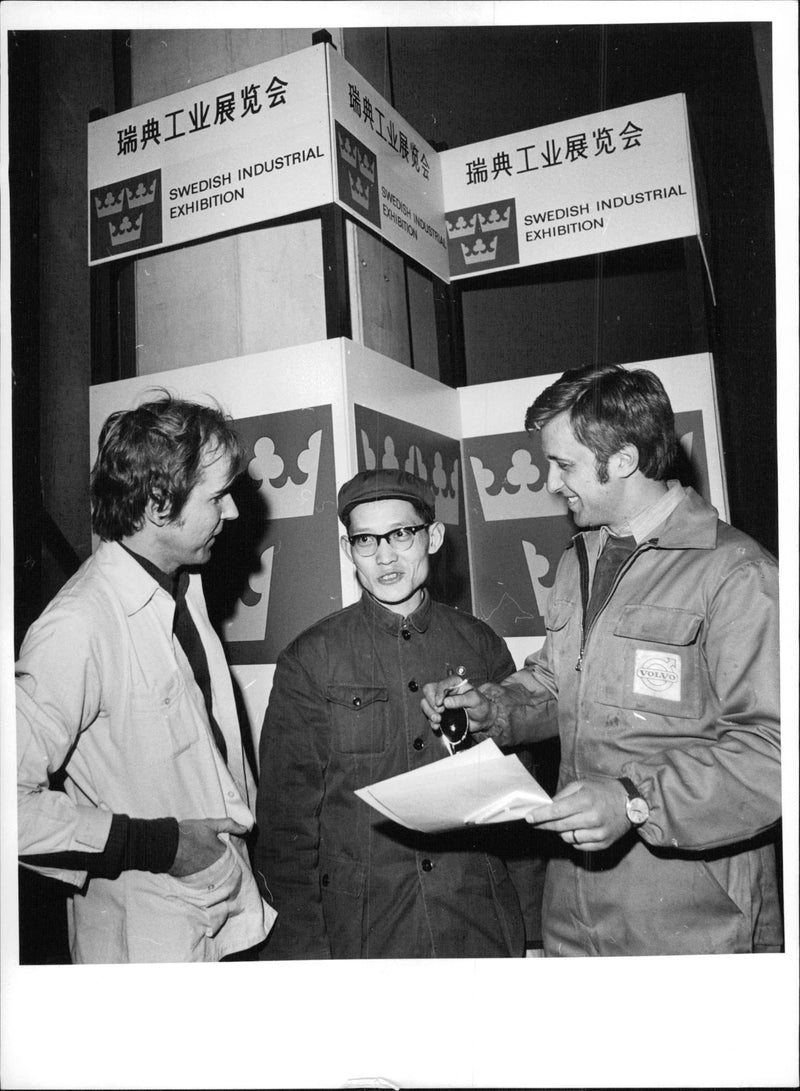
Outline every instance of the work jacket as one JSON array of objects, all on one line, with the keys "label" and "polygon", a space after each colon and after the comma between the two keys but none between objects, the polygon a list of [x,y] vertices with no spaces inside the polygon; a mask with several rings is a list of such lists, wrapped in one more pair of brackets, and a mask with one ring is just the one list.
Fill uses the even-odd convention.
[{"label": "work jacket", "polygon": [[[230,675],[220,643],[208,619],[199,575],[192,574],[185,597],[207,655],[215,717],[227,744],[227,764],[214,743],[203,696],[172,629],[175,601],[120,544],[105,542],[61,590],[26,636],[17,665],[18,779],[19,854],[102,851],[114,812],[137,818],[229,818],[252,828],[255,785],[243,751]],[[37,869],[80,889],[68,901],[71,954],[75,963],[211,961],[262,942],[275,913],[260,898],[242,838],[222,835],[226,852],[208,868],[185,878],[134,870],[124,871],[116,879],[90,878],[83,870]],[[63,768],[66,774],[64,792],[49,790],[50,775]]]},{"label": "work jacket", "polygon": [[560,788],[583,777],[629,778],[649,805],[649,819],[603,853],[569,851],[548,863],[543,910],[546,954],[649,954],[739,952],[771,948],[781,943],[781,920],[772,836],[781,812],[779,698],[778,578],[776,562],[756,542],[718,519],[717,512],[689,488],[662,526],[637,546],[618,574],[606,600],[586,631],[585,616],[600,531],[578,533],[562,557],[548,602],[545,644],[504,686],[510,702],[493,734],[504,745],[532,737],[556,714],[561,745]]},{"label": "work jacket", "polygon": [[360,602],[321,621],[298,637],[279,657],[261,738],[255,864],[279,917],[262,956],[266,959],[309,958],[478,957],[522,955],[525,944],[520,906],[503,860],[488,848],[496,844],[497,830],[460,830],[444,834],[421,834],[386,819],[353,793],[359,788],[447,757],[441,741],[433,735],[420,706],[422,684],[459,665],[475,683],[505,678],[515,666],[504,644],[485,623],[427,598],[407,619],[389,611],[364,592]]}]

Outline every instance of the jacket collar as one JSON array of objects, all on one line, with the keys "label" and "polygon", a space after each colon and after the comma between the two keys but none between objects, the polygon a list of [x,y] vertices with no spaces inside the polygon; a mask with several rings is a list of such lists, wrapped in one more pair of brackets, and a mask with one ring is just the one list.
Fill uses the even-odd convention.
[{"label": "jacket collar", "polygon": [[395,637],[404,629],[412,628],[421,633],[426,631],[430,623],[432,601],[429,592],[424,589],[423,600],[419,607],[411,614],[405,617],[389,610],[382,605],[367,592],[363,590],[359,606],[372,624],[376,624],[387,633]]},{"label": "jacket collar", "polygon": [[[676,486],[682,489],[683,495],[679,503],[661,524],[653,529],[647,540],[652,545],[666,549],[712,549],[716,547],[719,516],[717,510],[707,502],[691,487]],[[567,548],[571,547],[578,538],[583,537],[590,555],[593,543],[598,542],[603,530],[582,531],[573,536]]]}]

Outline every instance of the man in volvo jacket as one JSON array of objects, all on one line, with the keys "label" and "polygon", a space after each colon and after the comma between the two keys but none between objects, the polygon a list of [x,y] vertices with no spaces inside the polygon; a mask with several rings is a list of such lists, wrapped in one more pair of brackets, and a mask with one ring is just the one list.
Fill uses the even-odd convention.
[{"label": "man in volvo jacket", "polygon": [[416,833],[382,817],[354,794],[356,788],[448,758],[441,739],[433,737],[419,705],[421,684],[435,666],[461,666],[471,680],[498,682],[515,668],[504,642],[483,621],[432,600],[425,587],[431,560],[443,543],[444,527],[435,517],[433,491],[425,481],[400,470],[379,470],[359,473],[338,492],[338,512],[347,532],[340,541],[362,587],[361,601],[320,621],[295,639],[280,655],[261,736],[255,869],[265,877],[264,892],[278,911],[277,923],[259,957],[266,959],[521,957],[526,943],[518,895],[497,849],[497,830],[462,830],[439,835]]},{"label": "man in volvo jacket", "polygon": [[781,950],[782,924],[774,840],[781,811],[777,562],[754,541],[726,524],[696,492],[668,479],[676,449],[672,408],[659,379],[648,371],[609,366],[567,372],[527,410],[526,429],[539,433],[548,468],[547,489],[564,496],[579,531],[564,552],[547,605],[545,645],[502,684],[491,683],[448,697],[453,679],[425,685],[423,707],[435,726],[444,707],[466,706],[475,735],[509,745],[558,733],[561,749],[559,785],[552,803],[532,810],[527,821],[559,835],[569,850],[548,863],[543,906],[544,950],[548,956],[725,953]]},{"label": "man in volvo jacket", "polygon": [[[209,622],[197,567],[208,562],[215,538],[238,512],[229,491],[241,464],[239,441],[219,409],[166,397],[111,415],[101,431],[91,487],[93,528],[101,540],[98,549],[60,591],[26,635],[17,664],[18,780],[19,849],[22,863],[77,888],[67,902],[71,960],[84,963],[215,961],[258,945],[267,934],[275,913],[261,898],[252,873],[244,838],[254,823],[255,786],[243,750],[231,679],[220,643]],[[51,790],[54,775],[63,777],[64,791]]]}]

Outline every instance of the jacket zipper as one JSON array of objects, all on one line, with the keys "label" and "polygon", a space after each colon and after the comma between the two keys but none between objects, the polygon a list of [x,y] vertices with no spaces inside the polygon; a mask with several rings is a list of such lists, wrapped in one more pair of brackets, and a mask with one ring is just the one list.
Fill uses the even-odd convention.
[{"label": "jacket zipper", "polygon": [[576,547],[578,558],[580,574],[580,590],[582,603],[579,657],[575,667],[576,671],[582,671],[583,658],[587,639],[599,616],[603,612],[617,588],[621,579],[637,557],[648,549],[656,546],[658,539],[650,539],[640,544],[631,554],[618,571],[616,575],[606,598],[597,610],[587,632],[586,623],[589,601],[589,564],[585,541],[582,536],[576,539]]}]

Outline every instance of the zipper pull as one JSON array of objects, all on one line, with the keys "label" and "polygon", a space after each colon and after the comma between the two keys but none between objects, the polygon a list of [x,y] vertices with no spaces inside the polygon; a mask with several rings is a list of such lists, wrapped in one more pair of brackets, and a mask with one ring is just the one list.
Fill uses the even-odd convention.
[{"label": "zipper pull", "polygon": [[583,653],[581,652],[579,656],[578,662],[576,664],[575,670],[580,672],[582,669]]}]

